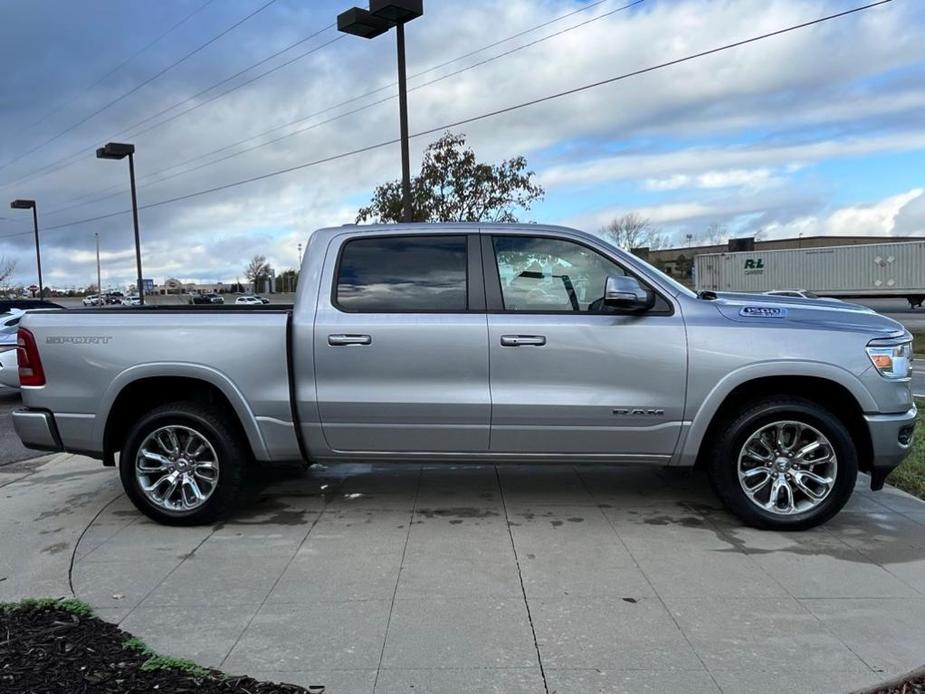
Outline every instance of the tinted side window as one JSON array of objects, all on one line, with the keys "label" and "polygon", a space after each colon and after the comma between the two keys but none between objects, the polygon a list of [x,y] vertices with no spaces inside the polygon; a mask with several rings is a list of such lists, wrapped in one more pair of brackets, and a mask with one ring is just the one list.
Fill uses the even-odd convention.
[{"label": "tinted side window", "polygon": [[342,251],[337,277],[336,302],[343,310],[359,312],[393,312],[428,311],[461,312],[467,310],[467,257],[465,236],[408,236],[359,239],[347,242]]},{"label": "tinted side window", "polygon": [[606,279],[610,275],[624,275],[622,268],[598,253],[580,244],[557,239],[521,236],[493,237],[504,306],[507,311],[604,312],[603,297]]}]

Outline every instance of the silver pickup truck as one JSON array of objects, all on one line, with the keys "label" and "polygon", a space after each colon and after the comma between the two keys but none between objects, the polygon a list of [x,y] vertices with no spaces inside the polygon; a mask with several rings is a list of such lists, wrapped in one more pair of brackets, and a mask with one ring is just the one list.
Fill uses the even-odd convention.
[{"label": "silver pickup truck", "polygon": [[18,352],[24,407],[13,414],[17,434],[29,448],[85,454],[119,467],[125,491],[143,513],[166,524],[209,523],[234,507],[248,465],[351,461],[693,465],[705,468],[721,500],[746,523],[762,528],[803,529],[825,521],[839,511],[852,494],[858,470],[868,473],[875,490],[909,451],[916,414],[910,387],[911,336],[901,325],[862,307],[758,295],[695,294],[637,258],[579,230],[548,226],[444,224],[328,228],[313,233],[307,246],[294,307],[224,306],[87,309],[29,314],[22,322]]}]

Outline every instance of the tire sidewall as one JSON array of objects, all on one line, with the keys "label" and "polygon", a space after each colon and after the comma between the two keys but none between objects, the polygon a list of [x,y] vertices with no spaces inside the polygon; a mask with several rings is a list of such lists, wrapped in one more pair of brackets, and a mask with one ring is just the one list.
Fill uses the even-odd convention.
[{"label": "tire sidewall", "polygon": [[[138,509],[157,522],[172,525],[194,525],[212,521],[226,509],[237,495],[243,461],[231,433],[206,412],[196,411],[200,408],[177,405],[157,408],[140,419],[129,433],[121,453],[119,462],[120,476],[124,490]],[[204,504],[194,511],[185,513],[171,512],[155,505],[148,500],[141,488],[135,472],[135,461],[140,444],[154,431],[169,424],[189,427],[205,438],[214,448],[219,462],[219,478],[216,488]]]},{"label": "tire sidewall", "polygon": [[[750,525],[766,529],[799,530],[810,528],[826,521],[840,511],[850,497],[855,485],[858,467],[857,454],[853,440],[842,422],[829,411],[811,402],[798,399],[777,399],[751,407],[732,422],[720,440],[712,460],[711,475],[716,491],[733,512]],[[762,427],[780,420],[798,421],[818,429],[832,444],[837,459],[836,478],[833,488],[822,503],[804,512],[787,516],[775,514],[760,508],[750,501],[740,484],[737,471],[739,454],[747,439]]]}]

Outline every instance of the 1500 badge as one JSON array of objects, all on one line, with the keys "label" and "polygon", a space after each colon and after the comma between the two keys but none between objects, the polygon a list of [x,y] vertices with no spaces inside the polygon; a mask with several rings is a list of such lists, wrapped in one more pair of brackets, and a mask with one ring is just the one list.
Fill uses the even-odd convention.
[{"label": "1500 badge", "polygon": [[786,318],[787,314],[787,309],[775,307],[757,306],[745,306],[740,310],[739,315],[747,317],[772,318]]}]

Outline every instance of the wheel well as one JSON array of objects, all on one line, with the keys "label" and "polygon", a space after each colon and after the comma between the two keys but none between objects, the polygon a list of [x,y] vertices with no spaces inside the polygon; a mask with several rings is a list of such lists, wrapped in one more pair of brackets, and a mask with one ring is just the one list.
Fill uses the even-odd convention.
[{"label": "wheel well", "polygon": [[114,455],[121,450],[134,423],[147,412],[161,405],[182,400],[215,406],[224,411],[229,421],[238,429],[243,441],[248,440],[237,414],[225,394],[216,386],[200,379],[184,377],[151,377],[137,380],[124,387],[115,400],[110,409],[104,433],[104,465],[114,465]]},{"label": "wheel well", "polygon": [[858,453],[859,468],[869,472],[873,456],[870,435],[861,407],[848,389],[838,383],[822,378],[798,376],[781,376],[757,379],[741,384],[728,394],[712,418],[700,446],[696,466],[701,467],[718,429],[751,402],[771,396],[787,396],[800,397],[814,402],[826,408],[842,420],[854,442]]}]

